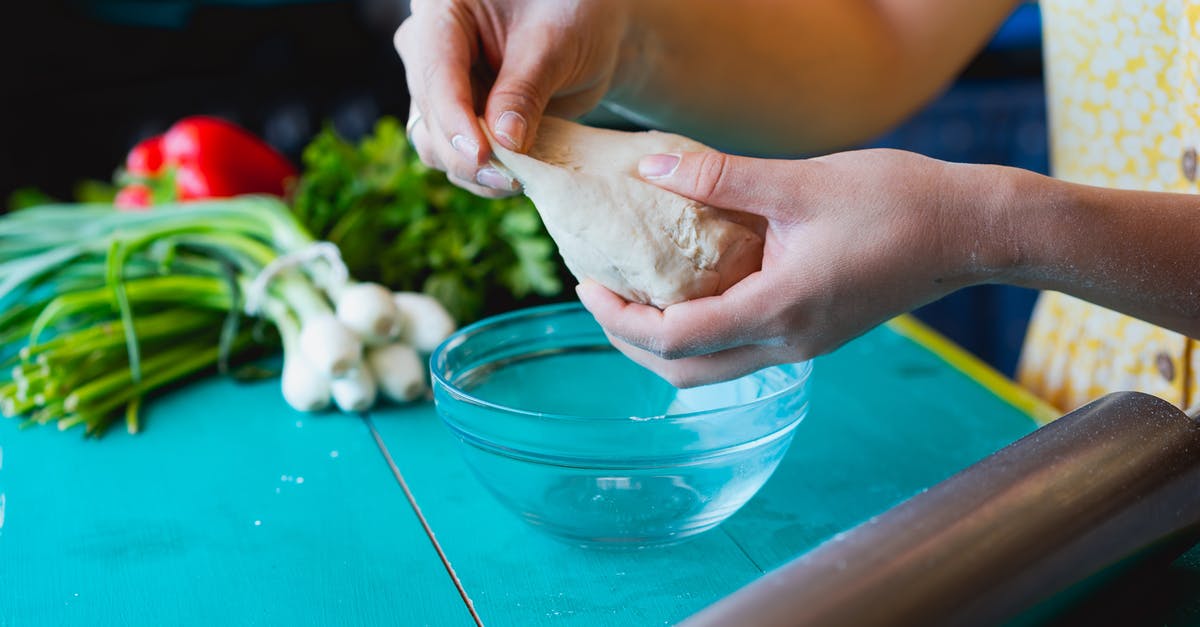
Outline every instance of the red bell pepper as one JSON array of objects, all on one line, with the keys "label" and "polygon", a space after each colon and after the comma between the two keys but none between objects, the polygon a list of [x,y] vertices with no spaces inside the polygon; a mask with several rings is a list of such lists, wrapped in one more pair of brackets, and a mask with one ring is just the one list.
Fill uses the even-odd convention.
[{"label": "red bell pepper", "polygon": [[159,175],[164,165],[164,158],[162,150],[162,135],[157,135],[138,143],[129,153],[126,160],[126,169],[130,174],[140,177],[153,177]]},{"label": "red bell pepper", "polygon": [[179,200],[233,196],[241,194],[261,193],[281,196],[285,195],[291,182],[298,174],[295,168],[281,155],[267,144],[243,129],[222,119],[204,116],[193,116],[179,121],[162,136],[162,151],[165,163],[174,169]]},{"label": "red bell pepper", "polygon": [[152,137],[137,144],[127,156],[125,169],[137,182],[122,189],[120,196],[126,208],[141,207],[162,196],[150,192],[161,189],[164,179],[173,183],[170,195],[179,200],[189,200],[226,197],[257,193],[284,196],[299,173],[287,159],[257,137],[233,123],[215,117],[193,116],[178,121],[162,135]]}]

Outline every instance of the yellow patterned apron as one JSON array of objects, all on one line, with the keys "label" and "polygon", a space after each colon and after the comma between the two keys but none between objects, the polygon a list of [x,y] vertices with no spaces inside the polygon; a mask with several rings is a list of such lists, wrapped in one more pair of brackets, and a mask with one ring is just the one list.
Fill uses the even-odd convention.
[{"label": "yellow patterned apron", "polygon": [[[1197,150],[1200,146],[1200,0],[1042,0],[1052,173],[1063,180],[1115,188],[1185,192],[1197,192]],[[1065,412],[1112,390],[1137,390],[1157,395],[1184,408],[1199,400],[1197,378],[1200,371],[1200,352],[1190,338],[1058,293],[1045,292],[1035,307],[1018,368],[1018,381]]]}]

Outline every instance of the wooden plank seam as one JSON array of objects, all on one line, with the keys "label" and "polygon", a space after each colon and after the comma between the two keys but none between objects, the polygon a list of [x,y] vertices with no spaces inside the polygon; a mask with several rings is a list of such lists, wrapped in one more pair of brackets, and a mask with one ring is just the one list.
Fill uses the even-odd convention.
[{"label": "wooden plank seam", "polygon": [[754,559],[733,534],[729,533],[727,527],[720,527],[721,532],[725,535],[760,574],[765,574],[766,570]]},{"label": "wooden plank seam", "polygon": [[483,623],[457,574],[427,521],[413,494],[370,417],[367,413],[363,412],[359,415],[368,428],[377,446],[402,490],[409,504],[452,581],[477,627],[483,627]]}]

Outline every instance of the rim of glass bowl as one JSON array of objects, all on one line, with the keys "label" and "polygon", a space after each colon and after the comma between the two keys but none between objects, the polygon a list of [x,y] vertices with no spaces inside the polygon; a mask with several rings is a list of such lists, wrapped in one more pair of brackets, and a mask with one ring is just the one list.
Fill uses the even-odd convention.
[{"label": "rim of glass bowl", "polygon": [[[596,417],[567,415],[526,410],[483,400],[450,381],[438,363],[444,362],[446,353],[484,331],[519,319],[526,320],[561,315],[565,313],[587,313],[585,308],[579,302],[570,302],[531,307],[489,317],[471,324],[457,331],[444,341],[431,353],[429,365],[432,378],[451,392],[460,400],[496,411],[527,417],[575,422],[595,422]],[[624,421],[653,423],[670,422],[681,422],[710,416],[732,409],[745,409],[767,404],[778,397],[794,392],[806,383],[812,372],[811,360],[784,365],[796,366],[798,370],[796,378],[779,389],[746,403],[733,404],[691,412],[658,416],[628,417]]]}]

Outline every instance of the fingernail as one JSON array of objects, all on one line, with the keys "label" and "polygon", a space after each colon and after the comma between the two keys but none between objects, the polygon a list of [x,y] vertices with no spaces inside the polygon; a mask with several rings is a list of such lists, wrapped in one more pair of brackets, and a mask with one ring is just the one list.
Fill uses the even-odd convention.
[{"label": "fingernail", "polygon": [[641,176],[648,179],[655,179],[664,178],[673,174],[677,168],[681,160],[681,155],[672,153],[667,154],[658,154],[646,156],[641,159],[638,164],[638,171]]},{"label": "fingernail", "polygon": [[516,150],[520,150],[524,140],[527,127],[526,119],[521,115],[513,111],[505,111],[498,119],[494,129],[495,136],[504,143],[511,149]]},{"label": "fingernail", "polygon": [[459,134],[452,137],[451,142],[452,147],[458,152],[469,159],[473,162],[477,162],[478,158],[479,146],[478,142],[463,135]]},{"label": "fingernail", "polygon": [[476,175],[476,182],[483,186],[502,191],[513,191],[517,189],[516,182],[498,169],[493,167],[486,167],[479,170]]}]

